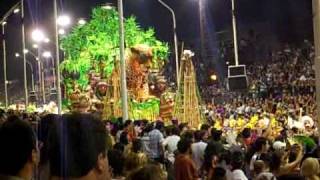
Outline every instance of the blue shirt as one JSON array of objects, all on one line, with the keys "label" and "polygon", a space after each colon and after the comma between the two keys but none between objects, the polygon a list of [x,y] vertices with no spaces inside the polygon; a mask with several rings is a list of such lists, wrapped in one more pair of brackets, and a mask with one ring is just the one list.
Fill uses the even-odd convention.
[{"label": "blue shirt", "polygon": [[160,158],[161,152],[161,144],[164,139],[163,134],[157,129],[155,129],[148,133],[150,139],[149,141],[150,157],[150,158],[154,159],[156,158]]}]

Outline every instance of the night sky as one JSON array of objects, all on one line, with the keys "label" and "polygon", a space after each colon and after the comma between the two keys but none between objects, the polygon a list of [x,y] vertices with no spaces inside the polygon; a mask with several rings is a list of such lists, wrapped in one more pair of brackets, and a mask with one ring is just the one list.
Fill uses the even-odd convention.
[{"label": "night sky", "polygon": [[[267,23],[275,39],[280,42],[285,42],[296,43],[306,38],[312,40],[313,36],[312,27],[312,11],[311,0],[237,0],[237,15],[239,28],[249,28],[253,27],[258,23]],[[172,42],[171,14],[155,0],[124,0],[124,6],[125,16],[135,15],[142,27],[154,26],[158,38],[165,41]],[[177,18],[178,37],[180,41],[194,41],[200,37],[199,32],[199,23],[198,0],[164,0],[175,10]],[[14,57],[14,52],[21,52],[21,33],[19,23],[19,15],[13,15],[8,19],[7,33],[7,44],[8,80],[17,80],[18,85],[13,88],[23,85],[23,67],[22,60]],[[53,4],[53,0],[26,0],[26,32],[28,44],[26,48],[31,49],[30,38],[30,34],[32,27],[38,26],[45,30],[51,39],[53,39],[50,29],[53,29],[53,13],[52,8]],[[213,31],[231,30],[231,2],[228,0],[207,0],[208,4],[209,14],[214,22],[210,22],[214,25]],[[89,18],[91,9],[106,2],[110,2],[115,4],[115,0],[58,0],[60,9],[63,13],[71,15],[74,20],[80,18]],[[4,14],[18,0],[0,0],[0,17]],[[1,47],[0,66],[0,90],[2,89],[3,83],[3,79],[2,48]],[[32,62],[32,57],[26,57]],[[50,50],[50,46],[45,48]]]}]

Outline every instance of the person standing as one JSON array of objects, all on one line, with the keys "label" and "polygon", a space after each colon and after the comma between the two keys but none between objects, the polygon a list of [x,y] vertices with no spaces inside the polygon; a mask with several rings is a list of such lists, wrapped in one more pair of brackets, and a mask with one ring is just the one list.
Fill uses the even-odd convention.
[{"label": "person standing", "polygon": [[178,148],[179,154],[176,156],[174,164],[174,169],[175,179],[178,180],[194,180],[198,179],[198,175],[197,171],[196,166],[193,161],[191,157],[191,150],[192,140],[187,138],[182,138],[178,143]]},{"label": "person standing", "polygon": [[19,180],[17,179],[31,180],[33,177],[33,173],[37,166],[39,160],[38,149],[36,145],[36,139],[35,134],[30,125],[16,116],[10,116],[7,120],[0,128],[0,140],[1,144],[0,153],[0,179],[9,180]]},{"label": "person standing", "polygon": [[158,121],[156,124],[155,129],[149,132],[149,142],[150,158],[158,162],[163,163],[163,154],[162,143],[164,139],[162,132],[161,132],[164,126],[163,122]]},{"label": "person standing", "polygon": [[192,158],[195,163],[197,170],[199,171],[203,164],[205,150],[207,146],[207,143],[204,142],[203,139],[206,133],[205,131],[196,131],[195,134],[195,138],[196,142],[192,144]]}]

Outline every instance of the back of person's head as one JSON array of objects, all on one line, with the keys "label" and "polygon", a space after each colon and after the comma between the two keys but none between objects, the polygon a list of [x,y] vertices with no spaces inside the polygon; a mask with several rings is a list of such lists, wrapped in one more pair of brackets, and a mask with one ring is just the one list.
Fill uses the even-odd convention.
[{"label": "back of person's head", "polygon": [[17,176],[20,170],[24,168],[27,163],[36,164],[38,160],[37,153],[36,143],[36,139],[35,134],[31,127],[27,122],[23,121],[16,116],[12,116],[0,127],[0,142],[1,146],[0,151],[0,174],[4,175],[13,176]]},{"label": "back of person's head", "polygon": [[194,135],[196,143],[197,142],[202,141],[204,136],[205,136],[205,134],[206,132],[202,130],[198,130],[196,131],[195,131]]},{"label": "back of person's head", "polygon": [[243,153],[239,151],[236,151],[232,153],[231,158],[231,163],[232,169],[241,169],[243,165],[244,161],[244,157]]},{"label": "back of person's head", "polygon": [[174,135],[175,135],[179,136],[180,134],[180,129],[178,127],[174,126],[173,126],[171,130],[171,134]]},{"label": "back of person's head", "polygon": [[249,138],[251,135],[251,129],[249,128],[245,128],[242,132],[241,134],[243,138]]},{"label": "back of person's head", "polygon": [[182,135],[181,133],[181,138],[188,139],[192,140],[193,142],[194,138],[194,132],[192,130],[189,130],[185,131]]},{"label": "back of person's head", "polygon": [[125,128],[132,124],[132,120],[126,120],[124,124],[124,128]]},{"label": "back of person's head", "polygon": [[161,121],[157,121],[155,127],[155,129],[159,129],[158,130],[162,131],[162,130],[164,127],[164,123]]},{"label": "back of person's head", "polygon": [[319,162],[318,159],[314,158],[309,158],[305,159],[302,163],[301,168],[301,174],[306,177],[318,176],[317,175],[319,174],[320,170]]},{"label": "back of person's head", "polygon": [[216,160],[220,161],[221,156],[225,150],[222,144],[218,142],[209,142],[205,150],[204,156],[204,160],[203,167],[205,170],[209,170],[210,169],[212,165],[212,161],[216,161]]},{"label": "back of person's head", "polygon": [[183,154],[188,152],[188,150],[190,150],[192,142],[192,140],[187,138],[184,138],[180,139],[180,140],[177,145],[178,151]]},{"label": "back of person's head", "polygon": [[78,178],[86,176],[91,172],[96,172],[95,176],[108,177],[108,171],[104,168],[108,168],[107,162],[106,135],[106,131],[102,122],[89,114],[65,114],[60,121],[51,131],[49,137],[50,143],[49,147],[50,167],[51,176],[63,178]]},{"label": "back of person's head", "polygon": [[271,156],[270,166],[270,170],[271,172],[278,171],[281,165],[281,156],[277,153],[272,153]]},{"label": "back of person's head", "polygon": [[212,180],[225,180],[227,179],[226,174],[226,170],[224,168],[220,167],[216,167],[215,169],[214,167],[213,175],[211,179]]},{"label": "back of person's head", "polygon": [[258,137],[254,143],[253,147],[254,147],[255,152],[261,151],[263,149],[263,145],[264,147],[267,143],[267,139],[263,137],[259,137],[259,139]]},{"label": "back of person's head", "polygon": [[132,151],[135,153],[141,152],[142,150],[142,143],[141,139],[134,139],[132,142]]},{"label": "back of person's head", "polygon": [[124,145],[128,145],[129,144],[128,133],[129,132],[123,131],[120,136],[120,143]]},{"label": "back of person's head", "polygon": [[125,146],[121,143],[116,143],[115,145],[114,143],[113,149],[116,150],[117,150],[123,153],[125,148]]},{"label": "back of person's head", "polygon": [[200,128],[200,130],[208,131],[210,127],[210,125],[206,124],[202,124]]},{"label": "back of person's head", "polygon": [[220,130],[218,130],[214,128],[211,130],[211,135],[213,140],[216,141],[220,141],[221,139],[222,131]]},{"label": "back of person's head", "polygon": [[166,178],[164,173],[159,165],[153,164],[148,164],[143,167],[131,173],[126,180],[165,180]]},{"label": "back of person's head", "polygon": [[123,174],[125,158],[124,157],[123,152],[119,151],[120,150],[113,149],[108,152],[108,160],[110,167],[111,165],[113,175],[116,176],[122,176]]},{"label": "back of person's head", "polygon": [[254,163],[254,173],[255,175],[259,175],[260,173],[264,171],[265,167],[265,165],[263,161],[261,160],[256,160]]},{"label": "back of person's head", "polygon": [[51,129],[54,125],[56,123],[59,121],[60,121],[61,116],[53,114],[48,114],[41,118],[41,120],[39,124],[38,125],[37,132],[39,143],[43,144],[42,145],[40,152],[41,159],[40,160],[40,165],[47,163],[48,159],[49,159],[48,154],[48,143],[49,145],[48,139],[49,133]]}]

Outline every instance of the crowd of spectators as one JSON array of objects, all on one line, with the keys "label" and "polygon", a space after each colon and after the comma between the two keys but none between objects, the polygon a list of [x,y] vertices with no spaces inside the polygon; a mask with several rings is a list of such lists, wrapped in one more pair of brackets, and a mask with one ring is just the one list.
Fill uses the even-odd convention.
[{"label": "crowd of spectators", "polygon": [[150,122],[146,120],[126,121],[123,124],[120,118],[116,122],[104,121],[90,114],[67,114],[61,115],[48,114],[27,116],[16,112],[1,112],[0,143],[0,179],[76,179],[159,180],[171,179],[182,180],[194,180],[198,179],[217,180],[223,179],[230,180],[239,180],[254,179],[258,180],[271,179],[319,179],[320,168],[318,158],[320,158],[320,148],[318,144],[318,136],[314,128],[310,134],[302,134],[295,126],[290,129],[282,128],[280,133],[274,134],[270,124],[266,127],[261,127],[260,132],[253,128],[243,128],[237,131],[232,131],[216,128],[214,124],[204,123],[199,128],[189,127],[187,123],[179,123],[177,119],[165,125],[162,121]]},{"label": "crowd of spectators", "polygon": [[83,114],[77,113],[60,115],[29,113],[0,110],[0,179],[8,180],[23,179],[27,180],[36,179],[76,179],[93,180],[97,179],[132,180],[245,180],[249,179],[258,180],[297,179],[316,180],[320,179],[320,167],[319,162],[320,154],[319,137],[315,115],[315,78],[313,64],[314,55],[313,46],[306,41],[300,49],[287,46],[280,51],[273,53],[272,60],[264,64],[256,64],[248,66],[249,91],[240,93],[230,92],[218,86],[204,88],[213,99],[203,109],[206,119],[197,127],[192,127],[175,119],[170,122],[139,120],[113,121],[101,119],[98,114]]}]

